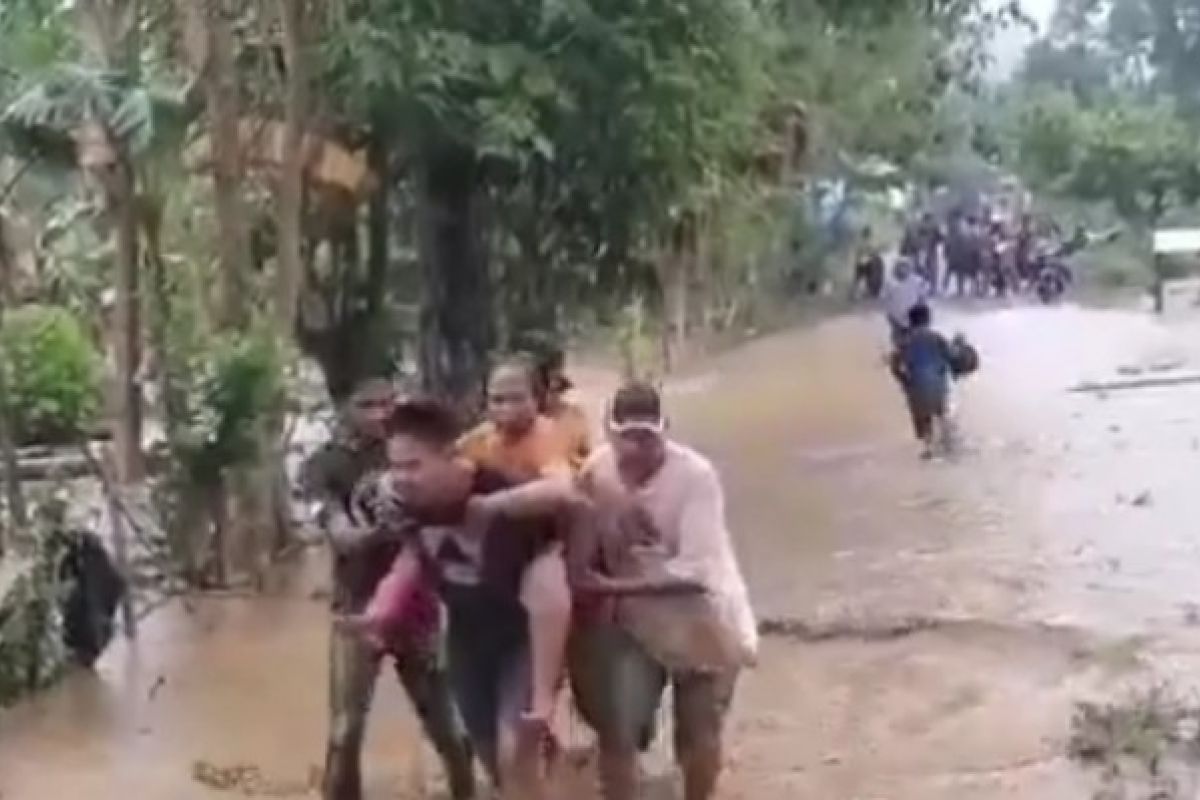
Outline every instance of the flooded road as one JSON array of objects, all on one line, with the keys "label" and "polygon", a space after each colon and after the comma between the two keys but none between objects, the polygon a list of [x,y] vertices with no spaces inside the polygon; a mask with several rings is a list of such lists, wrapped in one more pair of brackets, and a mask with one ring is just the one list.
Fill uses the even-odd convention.
[{"label": "flooded road", "polygon": [[[1194,477],[1200,458],[1200,386],[1072,394],[1073,384],[1200,368],[1200,341],[1195,324],[1162,325],[1139,314],[1066,308],[1007,309],[947,315],[942,327],[966,332],[983,352],[984,368],[957,395],[965,452],[953,463],[920,463],[895,387],[883,366],[884,336],[876,318],[845,317],[770,337],[710,360],[668,386],[676,432],[712,455],[724,473],[734,528],[759,613],[771,626],[759,667],[743,681],[735,711],[726,798],[912,799],[1089,798],[1089,788],[1062,754],[1074,702],[1162,676],[1185,684],[1200,664],[1200,492]],[[7,800],[66,797],[175,799],[233,796],[305,796],[323,752],[326,624],[321,559],[316,555],[265,599],[219,599],[167,610],[151,618],[136,646],[115,646],[94,676],[76,675],[52,692],[0,715],[0,795]],[[439,780],[433,759],[418,746],[403,696],[385,674],[366,757],[373,798],[416,797]],[[581,384],[600,393],[612,382],[603,372],[583,370]],[[203,778],[227,778],[239,786],[223,793],[195,779],[197,764]]]}]

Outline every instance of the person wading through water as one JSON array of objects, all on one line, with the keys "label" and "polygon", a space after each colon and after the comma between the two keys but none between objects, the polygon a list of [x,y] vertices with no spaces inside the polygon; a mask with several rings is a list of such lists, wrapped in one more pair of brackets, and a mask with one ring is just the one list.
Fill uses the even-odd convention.
[{"label": "person wading through water", "polygon": [[[425,588],[396,636],[389,636],[381,647],[373,647],[336,624],[331,634],[329,690],[330,722],[323,787],[323,800],[358,800],[362,799],[361,751],[381,659],[389,655],[427,735],[443,761],[452,798],[466,800],[475,796],[472,759],[463,729],[454,708],[447,674],[438,657],[440,626],[436,599]],[[374,502],[361,502],[362,489],[371,487],[386,464],[384,424],[395,402],[395,391],[387,380],[375,379],[364,382],[349,399],[336,435],[306,462],[300,479],[306,491],[322,501],[321,522],[334,551],[332,608],[335,618],[361,612],[401,547],[401,543],[371,520]]]},{"label": "person wading through water", "polygon": [[[379,595],[391,604],[380,612],[385,619],[403,612],[426,576],[432,578],[449,614],[448,650],[451,681],[457,705],[476,748],[504,797],[539,799],[545,794],[544,741],[527,725],[531,682],[530,619],[521,598],[530,566],[543,553],[588,524],[587,506],[568,481],[555,476],[517,486],[502,473],[463,459],[458,444],[458,427],[452,410],[434,400],[411,400],[398,403],[388,423],[388,471],[381,479],[381,495],[392,499],[393,511],[386,513],[405,540]],[[356,627],[375,625],[379,620],[370,613],[346,621]],[[504,391],[508,377],[498,372],[492,383]]]},{"label": "person wading through water", "polygon": [[932,328],[932,312],[926,304],[918,304],[909,313],[910,328],[900,337],[892,358],[893,373],[901,385],[912,420],[915,435],[923,444],[922,458],[929,459],[936,455],[947,453],[951,447],[951,432],[948,419],[948,401],[955,357],[950,344],[943,336]]},{"label": "person wading through water", "polygon": [[[538,382],[534,363],[523,357],[511,357],[494,368],[487,384],[487,420],[463,436],[456,446],[461,457],[473,466],[497,474],[513,485],[544,479],[558,481],[567,492],[573,484],[571,441],[554,421],[538,413]],[[551,754],[559,751],[552,727],[558,689],[562,679],[571,617],[571,599],[561,543],[551,542],[533,557],[521,576],[520,597],[530,620],[532,659],[530,701],[521,718],[529,736],[542,739]],[[403,606],[403,594],[395,595],[396,587],[391,581],[382,581],[366,611],[354,624],[378,641],[381,631],[394,627],[396,615]]]},{"label": "person wading through water", "polygon": [[899,340],[909,326],[909,313],[913,307],[926,301],[929,289],[908,258],[902,257],[894,264],[891,279],[884,287],[881,298],[885,316],[888,322],[893,344]]},{"label": "person wading through water", "polygon": [[885,269],[883,259],[873,239],[872,228],[864,227],[855,246],[853,270],[853,278],[849,295],[852,301],[861,297],[878,300],[883,289]]},{"label": "person wading through water", "polygon": [[758,642],[757,626],[726,523],[722,485],[714,466],[699,453],[667,438],[660,396],[654,387],[636,382],[621,387],[611,404],[608,445],[600,448],[584,467],[580,484],[594,502],[598,522],[569,548],[572,579],[581,600],[570,650],[571,685],[581,713],[597,734],[605,800],[632,800],[637,797],[638,751],[649,745],[662,692],[670,684],[673,692],[675,752],[683,774],[685,800],[711,800],[715,794],[723,758],[723,729],[739,670],[754,663]]}]

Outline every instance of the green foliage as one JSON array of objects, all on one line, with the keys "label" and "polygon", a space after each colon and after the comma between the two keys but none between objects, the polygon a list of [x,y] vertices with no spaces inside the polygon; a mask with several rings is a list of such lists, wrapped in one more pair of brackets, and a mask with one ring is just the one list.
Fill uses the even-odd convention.
[{"label": "green foliage", "polygon": [[64,309],[46,306],[26,305],[8,313],[0,330],[1,364],[7,372],[8,410],[18,443],[42,442],[66,443],[75,441],[94,421],[101,406],[99,355],[76,318]]},{"label": "green foliage", "polygon": [[1072,172],[1076,168],[1077,153],[1085,126],[1080,107],[1074,96],[1066,91],[1046,88],[1037,88],[1014,109],[1015,121],[1014,152],[1020,156],[1022,170],[1025,176],[1040,185],[1046,185]]},{"label": "green foliage", "polygon": [[0,597],[0,707],[8,705],[26,693],[48,686],[56,679],[65,664],[66,656],[62,641],[62,620],[58,608],[59,586],[40,559],[35,563],[21,566],[22,573],[16,577],[5,597]]},{"label": "green foliage", "polygon": [[252,334],[224,334],[212,340],[192,359],[187,398],[189,416],[184,429],[172,445],[187,479],[204,486],[211,486],[220,480],[228,469],[250,463],[259,455],[262,426],[269,415],[279,410],[284,390],[281,379],[282,361],[273,337],[265,333],[257,332]]},{"label": "green foliage", "polygon": [[379,0],[352,4],[323,52],[329,82],[350,117],[397,126],[410,149],[434,155],[449,142],[467,145],[489,164],[503,218],[535,269],[558,263],[567,270],[581,259],[615,265],[628,260],[670,221],[673,210],[715,193],[733,155],[751,149],[766,88],[762,23],[747,3],[717,0],[587,3],[472,2],[416,4]]},{"label": "green foliage", "polygon": [[1200,187],[1200,152],[1194,131],[1178,116],[1169,100],[1155,103],[1135,103],[1114,104],[1094,110],[1084,118],[1084,132],[1077,165],[1068,182],[1068,190],[1081,198],[1111,201],[1119,213],[1129,221],[1155,224],[1172,204],[1194,202]]},{"label": "green foliage", "polygon": [[1171,207],[1194,202],[1200,194],[1200,148],[1194,128],[1177,113],[1170,99],[1146,100],[1126,95],[1113,95],[1103,106],[1083,107],[1068,90],[1038,89],[1022,100],[1015,119],[1014,150],[1020,171],[1036,185],[1083,200],[1108,203],[1128,222],[1142,227],[1156,224]]},{"label": "green foliage", "polygon": [[60,64],[31,80],[6,108],[0,122],[12,145],[29,158],[48,160],[70,167],[76,164],[76,136],[85,124],[97,124],[112,143],[132,155],[147,153],[158,140],[177,141],[189,117],[181,99],[176,93],[154,89],[135,83],[124,73],[68,63]]},{"label": "green foliage", "polygon": [[47,506],[39,506],[34,516],[34,535],[30,537],[28,551],[20,558],[0,561],[0,708],[10,705],[24,695],[51,685],[61,674],[67,662],[67,653],[63,641],[62,601],[70,586],[61,579],[61,564],[69,539],[60,522],[44,512]]}]

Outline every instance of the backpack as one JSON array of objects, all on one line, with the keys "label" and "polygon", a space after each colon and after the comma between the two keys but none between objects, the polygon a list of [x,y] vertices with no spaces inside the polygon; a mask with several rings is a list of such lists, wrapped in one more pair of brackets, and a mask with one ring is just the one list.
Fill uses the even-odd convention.
[{"label": "backpack", "polygon": [[962,336],[958,334],[950,344],[950,353],[949,362],[952,376],[957,379],[969,376],[976,372],[980,365],[980,357],[977,349]]}]

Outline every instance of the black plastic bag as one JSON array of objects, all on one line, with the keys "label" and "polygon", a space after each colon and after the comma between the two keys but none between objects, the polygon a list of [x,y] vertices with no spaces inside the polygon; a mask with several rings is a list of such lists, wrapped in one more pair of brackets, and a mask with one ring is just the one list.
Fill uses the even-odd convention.
[{"label": "black plastic bag", "polygon": [[70,587],[62,603],[64,644],[80,664],[90,668],[104,651],[113,636],[115,612],[127,589],[125,581],[116,568],[99,537],[88,531],[76,531],[71,534],[60,569],[60,576]]}]

